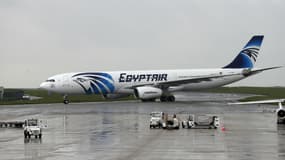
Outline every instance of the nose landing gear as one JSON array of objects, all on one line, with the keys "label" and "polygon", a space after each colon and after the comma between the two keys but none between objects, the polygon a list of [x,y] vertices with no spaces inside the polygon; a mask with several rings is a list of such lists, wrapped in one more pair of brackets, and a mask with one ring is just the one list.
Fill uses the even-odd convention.
[{"label": "nose landing gear", "polygon": [[63,103],[65,104],[69,104],[68,96],[67,95],[64,95],[63,99],[64,97]]}]

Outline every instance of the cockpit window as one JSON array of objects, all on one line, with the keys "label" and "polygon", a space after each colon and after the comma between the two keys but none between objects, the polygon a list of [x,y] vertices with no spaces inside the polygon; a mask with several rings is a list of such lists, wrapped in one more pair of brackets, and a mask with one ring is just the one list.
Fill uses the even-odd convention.
[{"label": "cockpit window", "polygon": [[53,79],[50,79],[46,80],[46,82],[55,82],[55,80]]}]

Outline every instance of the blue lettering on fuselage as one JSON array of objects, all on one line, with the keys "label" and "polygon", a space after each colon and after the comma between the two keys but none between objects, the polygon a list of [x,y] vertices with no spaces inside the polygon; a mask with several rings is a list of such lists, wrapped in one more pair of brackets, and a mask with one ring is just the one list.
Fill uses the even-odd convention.
[{"label": "blue lettering on fuselage", "polygon": [[119,79],[120,84],[122,82],[138,82],[145,81],[149,82],[149,81],[153,82],[154,80],[154,82],[161,81],[167,81],[167,78],[168,74],[133,74],[121,73]]}]

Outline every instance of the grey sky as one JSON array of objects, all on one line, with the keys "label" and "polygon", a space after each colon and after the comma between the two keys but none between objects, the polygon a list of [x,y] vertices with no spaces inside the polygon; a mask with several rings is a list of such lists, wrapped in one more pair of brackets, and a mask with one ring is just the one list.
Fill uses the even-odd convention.
[{"label": "grey sky", "polygon": [[[80,0],[76,1],[66,0],[48,0],[44,1],[36,0],[12,0],[6,1],[2,0],[0,4],[0,59],[0,86],[9,87],[38,87],[40,82],[52,75],[65,72],[84,71],[125,70],[203,68],[221,67],[227,64],[235,57],[252,35],[257,34],[264,34],[265,38],[256,65],[258,67],[265,67],[285,65],[285,20],[285,1],[279,0],[250,0],[246,1],[234,0],[139,0]],[[284,86],[284,68],[262,73],[237,83],[234,85],[276,86]]]}]

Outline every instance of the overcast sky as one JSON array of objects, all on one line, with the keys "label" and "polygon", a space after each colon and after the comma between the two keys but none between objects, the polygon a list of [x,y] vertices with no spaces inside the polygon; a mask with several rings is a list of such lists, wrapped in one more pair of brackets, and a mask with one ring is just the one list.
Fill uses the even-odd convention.
[{"label": "overcast sky", "polygon": [[[266,35],[255,67],[285,66],[285,0],[279,0],[198,0],[80,0],[76,1],[66,0],[2,0],[0,4],[0,86],[16,88],[38,87],[41,82],[54,74],[78,71],[101,71],[159,69],[218,68],[226,65],[235,57],[252,35],[261,34]],[[237,83],[234,85],[252,86],[285,86],[285,68],[265,72]]]}]

